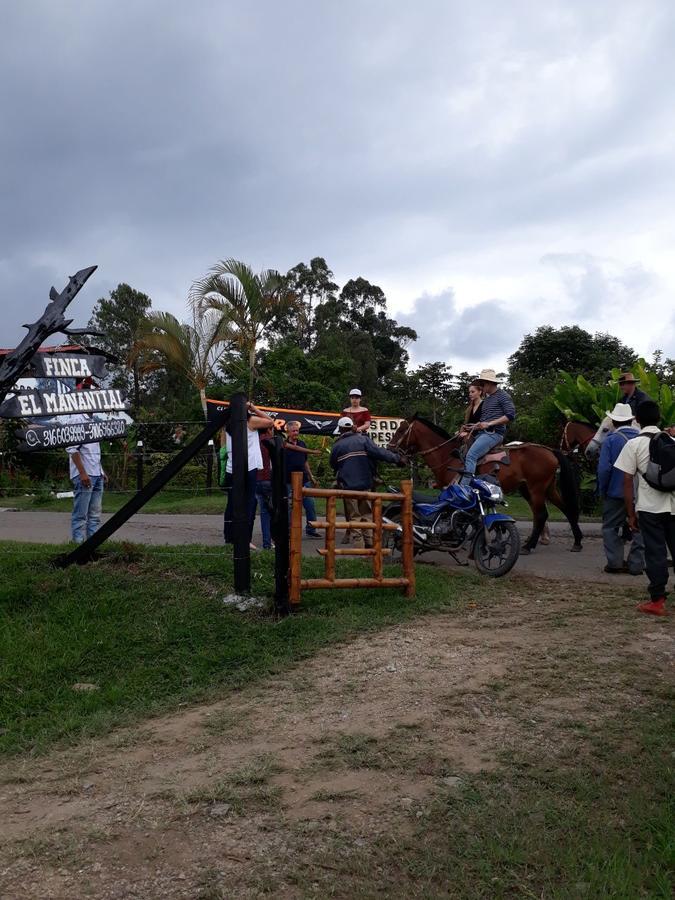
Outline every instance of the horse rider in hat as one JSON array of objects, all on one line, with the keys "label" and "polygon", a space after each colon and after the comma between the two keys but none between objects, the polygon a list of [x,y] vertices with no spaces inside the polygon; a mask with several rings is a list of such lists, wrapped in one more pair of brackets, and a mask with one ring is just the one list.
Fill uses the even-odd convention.
[{"label": "horse rider in hat", "polygon": [[474,474],[479,460],[495,447],[503,441],[507,425],[515,419],[516,411],[512,398],[507,392],[500,388],[497,376],[493,369],[483,369],[477,379],[484,395],[479,422],[475,425],[462,427],[461,432],[466,435],[472,432],[477,435],[467,452],[464,464],[464,471],[471,474],[463,476],[463,481],[468,481],[469,477]]},{"label": "horse rider in hat", "polygon": [[615,468],[614,464],[628,441],[635,439],[639,434],[639,429],[635,426],[633,413],[628,403],[617,403],[611,412],[605,413],[610,419],[615,430],[607,436],[602,445],[598,464],[597,477],[598,488],[602,501],[602,533],[605,553],[607,561],[604,571],[609,574],[629,573],[633,575],[641,575],[644,569],[644,545],[640,531],[633,532],[627,561],[624,563],[624,527],[627,523],[627,519],[624,498],[624,485],[623,472]]},{"label": "horse rider in hat", "polygon": [[623,395],[623,403],[630,405],[633,416],[635,415],[638,405],[645,400],[651,399],[646,393],[638,388],[639,381],[634,376],[632,372],[624,372],[619,377],[618,384]]}]

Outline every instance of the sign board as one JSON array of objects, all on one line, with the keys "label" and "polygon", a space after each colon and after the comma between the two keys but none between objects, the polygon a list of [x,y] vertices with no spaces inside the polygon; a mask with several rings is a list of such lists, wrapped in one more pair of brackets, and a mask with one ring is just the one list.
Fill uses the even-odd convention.
[{"label": "sign board", "polygon": [[31,358],[29,365],[32,373],[35,377],[54,378],[72,378],[76,379],[89,377],[100,378],[104,377],[106,360],[103,356],[62,353],[52,355],[44,353],[38,353]]},{"label": "sign board", "polygon": [[129,409],[129,403],[124,399],[121,391],[116,389],[106,389],[102,390],[93,390],[73,391],[66,393],[32,390],[18,394],[5,400],[0,406],[0,417],[15,418],[47,417],[80,413],[106,412]]},{"label": "sign board", "polygon": [[[259,406],[259,408],[272,419],[282,419],[287,422],[295,420],[301,423],[301,433],[334,437],[339,433],[337,423],[344,413],[311,412],[304,410],[297,410],[275,407]],[[368,434],[378,445],[385,446],[390,440],[403,419],[394,417],[383,417],[373,416]],[[225,401],[207,400],[209,413],[214,415],[218,412],[222,412],[229,404]]]},{"label": "sign board", "polygon": [[122,437],[126,432],[128,422],[124,419],[115,419],[93,420],[74,423],[67,422],[44,425],[33,425],[24,429],[19,429],[14,433],[22,442],[19,446],[19,451],[45,450],[88,443],[92,443]]}]

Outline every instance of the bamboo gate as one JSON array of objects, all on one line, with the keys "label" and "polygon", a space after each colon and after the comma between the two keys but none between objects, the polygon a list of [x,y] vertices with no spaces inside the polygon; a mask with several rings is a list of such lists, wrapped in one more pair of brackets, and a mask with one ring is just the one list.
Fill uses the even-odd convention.
[{"label": "bamboo gate", "polygon": [[[289,600],[292,608],[299,605],[302,591],[311,589],[403,587],[406,597],[415,596],[415,581],[412,524],[412,482],[408,480],[401,481],[401,494],[303,487],[303,472],[292,472],[292,503],[291,507]],[[326,498],[326,520],[309,523],[313,528],[325,530],[325,546],[317,551],[325,560],[324,578],[302,579],[302,535],[303,501],[305,497]],[[384,577],[383,570],[384,556],[391,556],[391,549],[383,546],[383,532],[399,530],[398,524],[383,522],[382,501],[395,501],[400,503],[402,536],[401,561],[404,574],[400,577]],[[366,499],[372,503],[372,521],[336,522],[336,501],[340,498]],[[372,557],[372,578],[336,578],[336,557]],[[373,530],[373,548],[336,549],[336,531],[348,529]]]}]

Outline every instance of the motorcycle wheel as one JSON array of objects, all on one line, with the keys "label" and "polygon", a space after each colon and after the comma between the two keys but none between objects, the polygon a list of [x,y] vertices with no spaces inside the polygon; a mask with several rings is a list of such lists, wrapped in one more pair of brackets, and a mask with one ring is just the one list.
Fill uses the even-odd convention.
[{"label": "motorcycle wheel", "polygon": [[509,522],[495,522],[489,529],[491,540],[487,542],[484,528],[478,533],[474,547],[474,560],[476,567],[481,574],[491,577],[500,577],[508,573],[516,563],[520,552],[520,536],[515,523]]}]

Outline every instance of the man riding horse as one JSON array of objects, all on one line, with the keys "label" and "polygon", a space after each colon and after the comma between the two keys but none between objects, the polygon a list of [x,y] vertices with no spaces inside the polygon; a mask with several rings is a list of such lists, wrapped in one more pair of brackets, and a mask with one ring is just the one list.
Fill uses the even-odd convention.
[{"label": "man riding horse", "polygon": [[504,441],[507,425],[515,419],[516,411],[512,398],[507,392],[500,388],[497,376],[493,369],[483,369],[477,379],[484,394],[479,423],[473,426],[462,426],[461,432],[464,436],[474,432],[476,436],[466,454],[464,469],[467,474],[463,476],[462,480],[465,484],[476,471],[479,460]]}]

